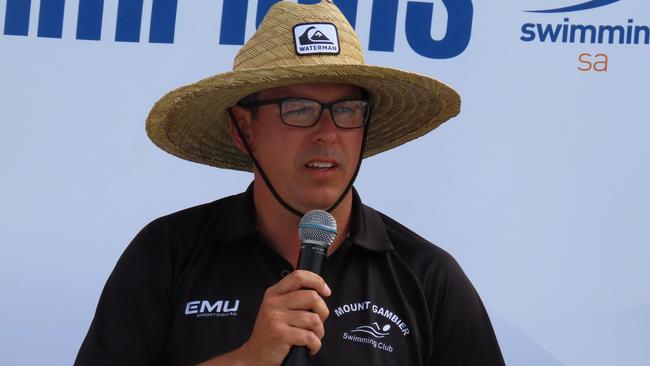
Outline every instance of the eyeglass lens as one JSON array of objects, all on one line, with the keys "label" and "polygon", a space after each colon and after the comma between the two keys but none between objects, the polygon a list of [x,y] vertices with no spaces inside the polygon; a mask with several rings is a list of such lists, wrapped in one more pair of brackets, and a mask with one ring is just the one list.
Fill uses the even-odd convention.
[{"label": "eyeglass lens", "polygon": [[[322,104],[312,100],[295,98],[283,100],[281,104],[281,116],[283,121],[290,125],[301,127],[306,127],[314,125],[320,117],[322,112]],[[335,124],[341,128],[356,128],[364,125],[367,112],[367,102],[359,100],[346,100],[332,104],[329,108]]]}]

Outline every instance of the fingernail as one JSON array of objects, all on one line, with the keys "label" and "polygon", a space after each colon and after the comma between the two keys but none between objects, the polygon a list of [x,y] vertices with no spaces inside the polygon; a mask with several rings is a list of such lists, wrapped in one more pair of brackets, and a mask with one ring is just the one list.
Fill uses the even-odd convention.
[{"label": "fingernail", "polygon": [[327,296],[331,295],[331,291],[332,292],[330,288],[326,283],[325,286],[325,290],[326,296]]}]

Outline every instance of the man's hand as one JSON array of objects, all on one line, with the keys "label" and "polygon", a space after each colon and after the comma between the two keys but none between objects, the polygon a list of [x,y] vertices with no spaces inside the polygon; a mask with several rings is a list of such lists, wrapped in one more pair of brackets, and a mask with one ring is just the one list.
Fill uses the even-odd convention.
[{"label": "man's hand", "polygon": [[233,365],[257,365],[280,366],[292,346],[307,346],[312,354],[317,353],[321,346],[321,339],[324,335],[323,323],[330,313],[322,296],[328,297],[332,292],[322,278],[316,274],[308,271],[296,270],[271,287],[267,289],[259,309],[251,337],[238,349],[201,364],[201,366],[228,364]]}]

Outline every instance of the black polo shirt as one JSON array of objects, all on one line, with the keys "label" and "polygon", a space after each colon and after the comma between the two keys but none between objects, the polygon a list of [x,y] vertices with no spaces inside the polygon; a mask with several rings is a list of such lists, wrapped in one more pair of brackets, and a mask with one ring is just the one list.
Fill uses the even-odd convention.
[{"label": "black polo shirt", "polygon": [[[246,192],[159,218],[145,227],[125,250],[106,284],[98,304],[95,316],[74,365],[192,365],[237,348],[249,338],[265,290],[293,270],[293,266],[270,247],[256,230],[252,188]],[[350,234],[341,247],[328,258],[323,276],[333,293],[326,301],[331,313],[325,324],[325,334],[320,352],[309,360],[311,365],[500,365],[504,364],[489,318],[477,293],[455,260],[446,252],[423,239],[388,217],[362,204],[355,191]]]}]

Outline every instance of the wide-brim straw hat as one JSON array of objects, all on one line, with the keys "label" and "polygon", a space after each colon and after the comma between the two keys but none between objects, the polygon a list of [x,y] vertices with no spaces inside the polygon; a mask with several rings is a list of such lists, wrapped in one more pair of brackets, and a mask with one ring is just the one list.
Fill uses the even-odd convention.
[{"label": "wide-brim straw hat", "polygon": [[246,96],[262,90],[291,84],[327,82],[357,85],[367,91],[373,108],[364,157],[368,157],[390,149],[422,136],[460,112],[460,97],[452,88],[427,76],[384,67],[365,65],[359,38],[340,10],[330,1],[322,1],[318,4],[302,5],[282,0],[271,7],[257,31],[243,46],[235,58],[232,71],[213,76],[169,92],[154,105],[146,121],[147,134],[156,145],[169,153],[184,159],[217,167],[248,171],[252,170],[252,160],[234,146],[229,130],[227,109]]}]

